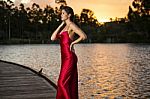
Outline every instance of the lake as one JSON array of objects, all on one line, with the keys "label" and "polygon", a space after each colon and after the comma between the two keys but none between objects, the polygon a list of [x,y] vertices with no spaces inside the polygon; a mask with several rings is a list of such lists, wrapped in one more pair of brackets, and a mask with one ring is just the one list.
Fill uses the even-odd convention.
[{"label": "lake", "polygon": [[[106,44],[97,43],[93,44],[75,44],[75,51],[77,55],[78,59],[79,91],[79,95],[80,99],[133,99],[137,98],[142,99],[142,98],[146,99],[150,99],[150,45],[146,44]],[[47,75],[47,77],[55,83],[57,83],[57,81],[61,64],[60,48],[59,44],[32,44],[30,45],[0,45],[0,60],[3,60],[13,62],[27,66],[37,71],[43,68],[43,73]]]}]

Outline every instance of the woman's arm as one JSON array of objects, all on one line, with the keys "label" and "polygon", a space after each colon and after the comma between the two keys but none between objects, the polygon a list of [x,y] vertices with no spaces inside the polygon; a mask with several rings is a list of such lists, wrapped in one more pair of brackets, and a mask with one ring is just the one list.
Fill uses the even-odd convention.
[{"label": "woman's arm", "polygon": [[63,21],[53,33],[52,32],[51,39],[52,41],[56,40],[56,36],[60,29],[64,24],[64,23]]},{"label": "woman's arm", "polygon": [[73,31],[74,32],[79,35],[79,38],[72,42],[72,44],[75,44],[81,41],[82,40],[83,40],[87,39],[87,35],[76,25],[74,23],[70,25],[70,27]]},{"label": "woman's arm", "polygon": [[72,42],[70,46],[70,50],[74,50],[72,49],[73,47],[73,45],[81,41],[82,40],[83,40],[87,39],[87,35],[76,25],[74,23],[70,25],[70,27],[73,31],[74,32],[79,35],[79,38]]}]

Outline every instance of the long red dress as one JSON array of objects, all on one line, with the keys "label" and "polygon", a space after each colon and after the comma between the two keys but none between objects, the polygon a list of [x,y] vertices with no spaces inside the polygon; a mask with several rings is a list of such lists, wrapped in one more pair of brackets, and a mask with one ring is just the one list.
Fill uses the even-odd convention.
[{"label": "long red dress", "polygon": [[56,99],[78,99],[78,76],[77,63],[78,59],[75,53],[76,52],[71,51],[70,49],[70,45],[72,41],[69,36],[68,31],[63,31],[65,32],[62,32],[58,34],[57,33],[57,38],[61,39],[60,40],[61,54],[61,68],[57,84],[57,90]]}]

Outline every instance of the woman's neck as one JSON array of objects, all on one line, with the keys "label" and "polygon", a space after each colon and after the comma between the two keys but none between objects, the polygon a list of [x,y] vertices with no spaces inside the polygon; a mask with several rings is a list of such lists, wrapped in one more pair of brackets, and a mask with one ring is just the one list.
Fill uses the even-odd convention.
[{"label": "woman's neck", "polygon": [[65,20],[66,25],[69,25],[71,22],[69,19],[67,20]]}]

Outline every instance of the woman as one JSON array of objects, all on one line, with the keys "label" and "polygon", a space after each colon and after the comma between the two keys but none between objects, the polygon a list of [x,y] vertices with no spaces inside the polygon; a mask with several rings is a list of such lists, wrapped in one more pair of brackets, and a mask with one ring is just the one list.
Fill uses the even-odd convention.
[{"label": "woman", "polygon": [[[74,13],[72,8],[68,6],[64,6],[60,9],[62,10],[61,17],[62,22],[54,32],[51,36],[51,41],[59,39],[60,40],[61,52],[61,68],[57,84],[57,90],[56,99],[78,99],[78,77],[77,66],[77,62],[78,60],[74,50],[74,44],[75,44],[81,41],[81,40],[85,40],[87,37],[85,33],[73,22]],[[78,36],[79,34],[79,38],[75,40],[74,39],[75,32]]]}]

